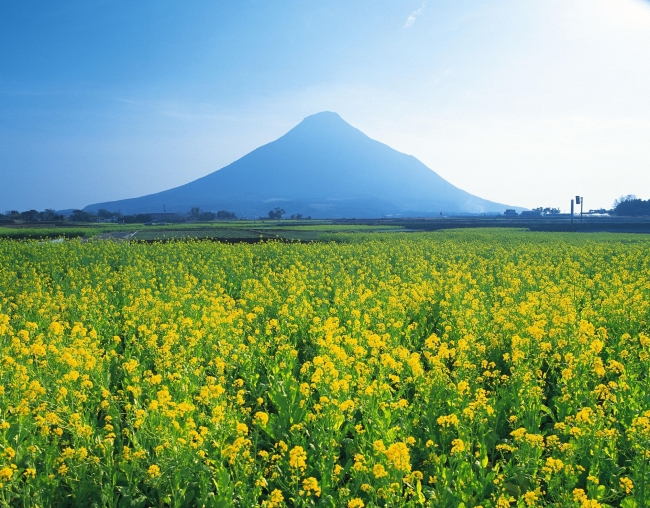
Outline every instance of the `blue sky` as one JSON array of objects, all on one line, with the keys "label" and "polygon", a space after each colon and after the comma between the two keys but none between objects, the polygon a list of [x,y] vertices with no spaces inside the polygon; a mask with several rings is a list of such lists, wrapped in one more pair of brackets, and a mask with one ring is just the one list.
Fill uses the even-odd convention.
[{"label": "blue sky", "polygon": [[587,207],[608,207],[622,193],[650,199],[650,2],[643,0],[459,0],[296,1],[184,2],[138,1],[80,1],[36,2],[27,0],[0,5],[0,191],[0,209],[73,208],[96,202],[138,196],[185,183],[219,168],[283,134],[306,116],[322,110],[334,111],[372,137],[414,156],[459,187],[488,199],[523,206],[559,206],[565,210],[572,195],[584,194]]}]

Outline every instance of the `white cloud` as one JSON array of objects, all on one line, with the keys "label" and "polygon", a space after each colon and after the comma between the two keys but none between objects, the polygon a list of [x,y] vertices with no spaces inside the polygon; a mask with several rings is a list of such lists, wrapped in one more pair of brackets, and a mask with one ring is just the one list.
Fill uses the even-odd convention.
[{"label": "white cloud", "polygon": [[408,28],[412,26],[415,22],[418,17],[423,13],[425,6],[426,2],[422,2],[420,8],[412,12],[407,19],[405,23],[404,28]]}]

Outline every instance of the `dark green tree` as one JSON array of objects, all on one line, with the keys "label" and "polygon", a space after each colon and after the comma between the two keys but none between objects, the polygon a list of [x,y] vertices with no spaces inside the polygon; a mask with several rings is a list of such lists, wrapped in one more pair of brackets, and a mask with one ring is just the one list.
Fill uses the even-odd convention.
[{"label": "dark green tree", "polygon": [[151,215],[147,214],[139,214],[135,215],[127,215],[122,217],[124,223],[130,224],[141,223],[143,224],[152,221]]},{"label": "dark green tree", "polygon": [[69,218],[70,221],[75,222],[92,222],[96,220],[97,216],[91,213],[76,209],[72,213]]},{"label": "dark green tree", "polygon": [[615,206],[612,212],[613,215],[620,216],[636,217],[645,216],[650,216],[650,200],[645,200],[639,199],[633,196],[627,196],[615,201]]},{"label": "dark green tree", "polygon": [[59,221],[63,220],[64,217],[61,215],[56,213],[56,211],[52,209],[45,209],[42,213],[41,211],[39,215],[42,221]]},{"label": "dark green tree", "polygon": [[276,207],[275,209],[268,212],[269,219],[278,219],[276,220],[282,219],[282,216],[287,213],[286,212],[285,210],[279,207]]},{"label": "dark green tree", "polygon": [[113,218],[116,214],[105,209],[99,209],[97,213],[97,216],[101,219],[109,219]]}]

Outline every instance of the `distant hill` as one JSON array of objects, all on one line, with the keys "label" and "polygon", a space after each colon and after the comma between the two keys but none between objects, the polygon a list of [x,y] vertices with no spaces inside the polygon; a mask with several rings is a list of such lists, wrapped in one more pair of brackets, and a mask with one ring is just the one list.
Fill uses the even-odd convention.
[{"label": "distant hill", "polygon": [[444,213],[476,213],[503,212],[508,206],[479,198],[452,185],[412,156],[401,153],[369,137],[347,123],[337,113],[323,112],[308,117],[282,137],[253,151],[229,165],[195,181],[166,191],[135,198],[89,205],[83,210],[95,212],[101,208],[126,214],[158,212],[165,208],[167,212],[186,212],[196,206],[205,211],[229,210],[241,217],[266,216],[269,210],[279,206],[289,214],[298,213],[316,218],[370,218],[388,215],[415,216],[429,216]]}]

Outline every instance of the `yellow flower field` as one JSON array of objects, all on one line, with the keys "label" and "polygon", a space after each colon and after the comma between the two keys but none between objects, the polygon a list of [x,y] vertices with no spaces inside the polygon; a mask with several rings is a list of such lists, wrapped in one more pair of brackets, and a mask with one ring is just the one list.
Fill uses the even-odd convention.
[{"label": "yellow flower field", "polygon": [[642,508],[650,503],[650,240],[643,236],[575,235],[470,230],[427,234],[349,235],[340,243],[228,245],[211,242],[176,242],[156,244],[70,241],[57,244],[0,240],[0,506],[145,506],[336,507],[415,506],[483,507],[534,506]]}]

